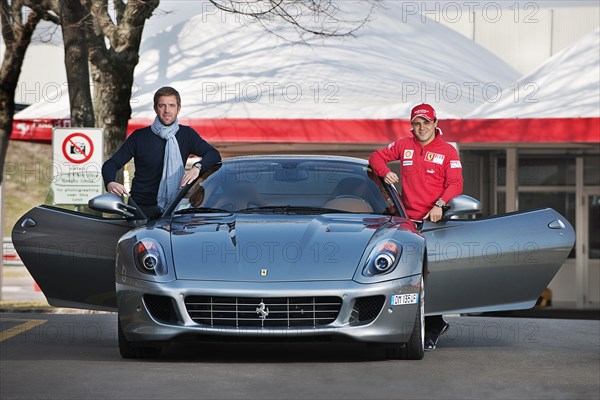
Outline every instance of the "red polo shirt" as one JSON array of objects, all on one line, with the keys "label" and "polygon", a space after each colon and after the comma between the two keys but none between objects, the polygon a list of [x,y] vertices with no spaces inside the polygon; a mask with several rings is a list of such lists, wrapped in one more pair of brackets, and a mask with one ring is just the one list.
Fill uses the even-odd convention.
[{"label": "red polo shirt", "polygon": [[383,177],[391,171],[386,164],[391,161],[400,160],[402,192],[401,196],[409,218],[420,221],[431,209],[439,198],[443,199],[446,203],[456,196],[462,193],[463,187],[462,166],[456,149],[439,137],[441,133],[438,128],[436,136],[432,142],[424,146],[413,136],[402,138],[384,148],[376,150],[370,157],[369,163],[378,176]]}]

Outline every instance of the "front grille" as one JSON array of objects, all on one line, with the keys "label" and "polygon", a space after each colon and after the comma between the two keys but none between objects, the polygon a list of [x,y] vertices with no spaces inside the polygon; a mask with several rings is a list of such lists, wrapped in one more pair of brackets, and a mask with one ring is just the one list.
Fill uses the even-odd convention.
[{"label": "front grille", "polygon": [[175,323],[179,322],[175,308],[174,300],[171,297],[145,294],[143,297],[146,307],[149,312],[153,317],[155,319],[162,322],[171,323]]},{"label": "front grille", "polygon": [[341,308],[342,300],[338,297],[301,297],[259,298],[220,297],[204,296],[188,296],[185,300],[186,309],[191,319],[199,324],[212,326],[233,327],[303,327],[307,328],[327,325],[335,321]]},{"label": "front grille", "polygon": [[356,299],[354,307],[351,314],[350,321],[351,324],[358,323],[362,323],[369,322],[375,319],[379,314],[384,304],[385,300],[385,296],[381,295],[376,296],[363,297]]}]

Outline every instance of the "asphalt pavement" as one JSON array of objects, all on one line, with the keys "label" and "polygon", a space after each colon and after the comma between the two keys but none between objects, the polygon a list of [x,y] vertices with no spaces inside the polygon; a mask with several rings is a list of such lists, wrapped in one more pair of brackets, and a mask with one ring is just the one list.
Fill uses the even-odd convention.
[{"label": "asphalt pavement", "polygon": [[441,399],[600,399],[600,321],[472,317],[448,317],[451,327],[440,340],[438,348],[419,361],[387,360],[383,349],[358,343],[237,343],[180,344],[168,347],[157,360],[126,360],[119,357],[116,330],[116,314],[66,314],[0,313],[0,398],[5,399],[198,399]]}]

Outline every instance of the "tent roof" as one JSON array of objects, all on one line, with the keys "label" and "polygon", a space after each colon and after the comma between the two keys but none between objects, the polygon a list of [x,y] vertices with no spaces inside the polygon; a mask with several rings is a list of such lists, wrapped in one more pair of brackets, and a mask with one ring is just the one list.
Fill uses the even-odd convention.
[{"label": "tent roof", "polygon": [[[434,103],[440,119],[446,124],[448,139],[461,142],[596,142],[600,124],[599,31],[594,32],[520,79],[517,71],[485,49],[451,29],[416,15],[403,13],[397,2],[374,10],[369,22],[352,37],[308,38],[305,44],[282,39],[297,36],[290,25],[269,25],[272,35],[260,25],[235,15],[220,13],[208,2],[162,1],[159,7],[165,12],[150,19],[144,33],[131,101],[132,113],[128,131],[149,124],[155,116],[152,107],[153,92],[160,86],[169,85],[178,89],[182,96],[181,122],[192,126],[211,141],[232,142],[385,142],[408,133],[409,108],[421,102]],[[52,127],[69,120],[68,97],[47,95],[53,101],[37,103],[16,114],[12,139],[50,141]],[[349,19],[360,14],[364,2],[339,2]],[[544,118],[556,118],[551,128],[544,122]]]},{"label": "tent roof", "polygon": [[577,42],[550,58],[538,68],[520,79],[505,90],[504,95],[496,102],[486,102],[466,116],[473,118],[557,118],[600,117],[600,28],[585,36]]},{"label": "tent roof", "polygon": [[[181,91],[183,107],[180,115],[189,118],[357,118],[374,119],[407,118],[411,107],[422,102],[434,103],[440,118],[462,117],[486,100],[483,87],[500,92],[518,78],[518,72],[487,50],[446,26],[425,19],[420,15],[408,15],[395,3],[375,8],[369,22],[352,37],[308,38],[304,44],[281,39],[297,37],[290,25],[272,25],[268,27],[276,34],[270,34],[259,24],[231,14],[223,14],[207,2],[161,2],[161,9],[169,10],[177,3],[172,13],[151,18],[141,46],[139,63],[135,71],[135,84],[131,102],[133,118],[153,118],[152,95],[159,86],[170,85]],[[49,96],[59,101],[36,103],[15,115],[15,119],[48,118],[69,118],[68,96]],[[347,19],[358,18],[365,13],[364,2],[340,2],[341,9]],[[157,27],[161,17],[173,23]]]}]

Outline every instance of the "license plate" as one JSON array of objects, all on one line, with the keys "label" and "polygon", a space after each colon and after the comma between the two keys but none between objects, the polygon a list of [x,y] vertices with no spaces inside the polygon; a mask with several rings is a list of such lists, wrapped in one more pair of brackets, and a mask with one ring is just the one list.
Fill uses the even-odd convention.
[{"label": "license plate", "polygon": [[418,293],[414,293],[412,294],[392,295],[391,300],[391,305],[395,306],[396,305],[400,305],[417,304],[418,300]]}]

